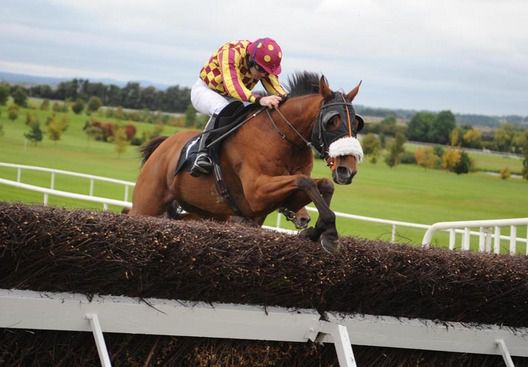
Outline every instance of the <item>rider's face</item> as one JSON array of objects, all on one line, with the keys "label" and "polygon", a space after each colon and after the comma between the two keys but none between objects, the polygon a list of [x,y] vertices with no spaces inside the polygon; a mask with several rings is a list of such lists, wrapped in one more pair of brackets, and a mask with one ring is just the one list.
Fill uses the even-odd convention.
[{"label": "rider's face", "polygon": [[267,73],[265,72],[260,71],[256,66],[252,66],[250,69],[250,72],[253,78],[257,80],[261,80],[262,78],[266,77]]}]

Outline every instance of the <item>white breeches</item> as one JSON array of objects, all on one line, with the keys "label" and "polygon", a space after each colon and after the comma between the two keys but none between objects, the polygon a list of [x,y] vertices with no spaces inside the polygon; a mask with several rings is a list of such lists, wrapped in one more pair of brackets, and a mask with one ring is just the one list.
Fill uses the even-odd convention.
[{"label": "white breeches", "polygon": [[191,89],[191,101],[194,108],[199,112],[210,116],[214,114],[218,114],[223,108],[235,99],[230,97],[225,97],[207,87],[207,85],[200,79],[198,79]]}]

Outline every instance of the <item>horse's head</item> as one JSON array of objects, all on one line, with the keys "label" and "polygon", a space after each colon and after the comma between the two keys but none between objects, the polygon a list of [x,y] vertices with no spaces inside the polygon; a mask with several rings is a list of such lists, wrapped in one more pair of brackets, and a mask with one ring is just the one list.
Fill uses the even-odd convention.
[{"label": "horse's head", "polygon": [[339,92],[335,92],[330,89],[326,78],[322,76],[319,82],[319,91],[323,98],[315,126],[312,135],[312,143],[331,168],[334,182],[338,184],[350,184],[357,171],[357,164],[363,159],[363,150],[357,138],[357,133],[363,128],[364,122],[363,118],[356,114],[351,102],[358,93],[361,82],[347,94]]}]

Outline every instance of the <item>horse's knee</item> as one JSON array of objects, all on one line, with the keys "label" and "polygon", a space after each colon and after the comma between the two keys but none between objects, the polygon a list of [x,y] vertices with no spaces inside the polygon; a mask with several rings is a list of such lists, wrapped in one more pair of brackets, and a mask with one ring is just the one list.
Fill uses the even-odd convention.
[{"label": "horse's knee", "polygon": [[298,188],[302,190],[307,191],[317,188],[315,181],[307,176],[301,176],[297,178],[297,182],[296,183]]},{"label": "horse's knee", "polygon": [[335,190],[334,185],[331,180],[325,179],[321,179],[318,183],[318,187],[319,191],[323,194],[328,194],[333,195],[334,191]]}]

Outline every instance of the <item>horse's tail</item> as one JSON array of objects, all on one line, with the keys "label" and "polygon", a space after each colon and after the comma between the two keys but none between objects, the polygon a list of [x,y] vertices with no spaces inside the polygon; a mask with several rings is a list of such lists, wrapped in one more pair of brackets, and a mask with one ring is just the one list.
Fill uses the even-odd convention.
[{"label": "horse's tail", "polygon": [[142,162],[143,166],[150,156],[160,144],[168,138],[168,136],[157,136],[159,137],[154,138],[142,147],[141,146],[140,151],[143,157]]}]

